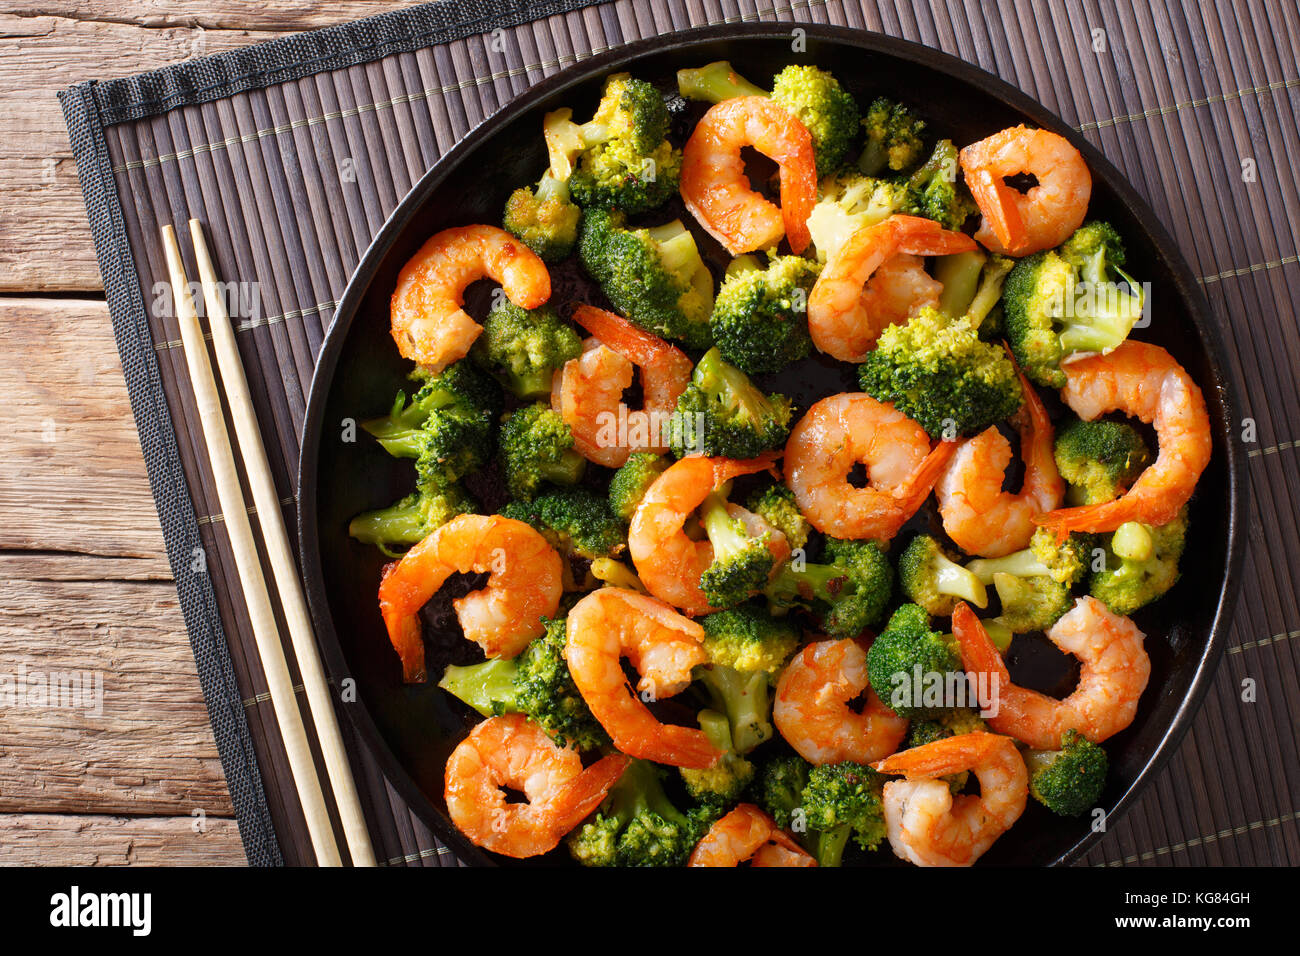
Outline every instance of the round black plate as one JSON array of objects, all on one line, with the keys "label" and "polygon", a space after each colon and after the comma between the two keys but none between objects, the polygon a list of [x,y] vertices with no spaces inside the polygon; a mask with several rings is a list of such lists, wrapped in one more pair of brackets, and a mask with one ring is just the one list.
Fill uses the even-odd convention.
[{"label": "round black plate", "polygon": [[[465,733],[465,716],[435,685],[405,686],[377,610],[376,590],[383,558],[347,537],[347,521],[360,511],[384,506],[411,489],[411,464],[393,460],[363,434],[346,444],[344,424],[384,413],[409,369],[389,336],[389,301],[399,269],[429,235],[448,226],[497,221],[510,190],[536,180],[546,161],[539,130],[544,112],[569,104],[580,117],[594,106],[604,76],[623,69],[672,90],[676,69],[725,58],[760,83],[789,62],[814,63],[832,71],[862,104],[886,94],[913,105],[935,131],[963,145],[1020,122],[1058,131],[1081,149],[1095,179],[1089,216],[1109,219],[1127,240],[1131,274],[1152,282],[1153,322],[1137,336],[1166,347],[1205,391],[1216,449],[1195,496],[1182,580],[1165,599],[1137,614],[1153,663],[1152,677],[1132,727],[1107,743],[1113,770],[1102,802],[1112,823],[1177,746],[1208,686],[1227,631],[1243,548],[1244,462],[1231,438],[1235,401],[1218,331],[1194,277],[1155,214],[1101,154],[1055,116],[999,79],[950,56],[909,42],[842,28],[805,24],[806,52],[792,52],[791,27],[778,24],[743,24],[678,33],[647,40],[592,58],[542,82],[475,129],[420,180],[384,225],[353,275],[324,344],[311,387],[298,481],[303,571],[318,638],[334,682],[355,678],[360,698],[345,708],[391,781],[419,816],[466,860],[486,864],[500,861],[470,846],[446,818],[441,786],[445,758]],[[1058,865],[1079,858],[1098,837],[1089,818],[1069,820],[1054,817],[1032,801],[1021,821],[984,856],[984,863]],[[873,857],[882,863],[894,860],[886,847]],[[564,862],[559,850],[542,861]]]}]

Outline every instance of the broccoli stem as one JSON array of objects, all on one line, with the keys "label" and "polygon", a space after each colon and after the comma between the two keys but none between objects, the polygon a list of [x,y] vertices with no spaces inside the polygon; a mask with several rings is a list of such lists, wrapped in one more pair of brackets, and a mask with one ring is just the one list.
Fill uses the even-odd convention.
[{"label": "broccoli stem", "polygon": [[[768,718],[770,695],[767,675],[763,672],[743,673],[733,668],[715,664],[702,667],[697,671],[698,679],[708,692],[713,709],[701,711],[699,715],[700,725],[712,744],[720,750],[746,754],[773,736],[774,730]],[[706,726],[706,715],[712,723]]]},{"label": "broccoli stem", "polygon": [[838,599],[848,578],[848,574],[841,568],[835,565],[819,564],[806,564],[803,571],[794,571],[788,563],[780,571],[769,590],[770,595],[790,598],[798,597],[804,600],[820,600],[832,603]]},{"label": "broccoli stem", "polygon": [[843,854],[851,834],[851,827],[847,824],[841,824],[829,830],[809,832],[811,846],[809,848],[817,860],[819,867],[840,867]]},{"label": "broccoli stem", "polygon": [[389,507],[364,513],[353,518],[349,525],[349,535],[360,542],[376,546],[389,557],[401,556],[390,548],[391,545],[413,545],[424,539],[426,532],[426,516],[421,505],[421,497],[418,493],[407,496]]},{"label": "broccoli stem", "polygon": [[1050,571],[1033,553],[1031,549],[1025,549],[1000,558],[990,559],[977,559],[969,563],[966,567],[984,585],[992,584],[996,573],[1005,573],[1017,577],[1026,577],[1050,575]]},{"label": "broccoli stem", "polygon": [[678,70],[677,77],[679,94],[685,98],[713,103],[740,96],[769,96],[768,91],[761,89],[738,74],[728,61],[717,61],[699,68]]},{"label": "broccoli stem", "polygon": [[739,408],[753,421],[764,421],[776,414],[767,398],[742,371],[724,361],[719,350],[714,346],[698,361],[694,374],[694,381],[709,394],[717,397],[720,402]]},{"label": "broccoli stem", "polygon": [[741,523],[727,512],[725,494],[715,490],[707,496],[700,509],[701,522],[714,549],[715,563],[722,561],[746,549],[751,541]]},{"label": "broccoli stem", "polygon": [[979,249],[951,255],[938,257],[935,264],[934,278],[944,286],[939,299],[939,310],[954,319],[966,315],[976,296],[982,271],[988,255]]},{"label": "broccoli stem", "polygon": [[939,553],[933,560],[934,579],[935,587],[939,594],[956,597],[969,602],[980,608],[986,608],[988,601],[986,585],[978,576]]},{"label": "broccoli stem", "polygon": [[543,479],[560,485],[572,485],[581,479],[585,469],[586,461],[580,453],[575,450],[571,449],[562,454],[558,460],[553,462],[541,462],[538,467],[540,473]]},{"label": "broccoli stem", "polygon": [[1111,548],[1115,555],[1127,561],[1142,562],[1149,560],[1154,552],[1154,540],[1149,530],[1139,522],[1126,522],[1116,529],[1111,541]]},{"label": "broccoli stem", "polygon": [[447,667],[438,685],[484,716],[491,716],[518,711],[515,678],[518,670],[515,659],[494,659],[478,664],[463,666],[452,665]]},{"label": "broccoli stem", "polygon": [[1066,354],[1077,352],[1107,352],[1114,349],[1126,339],[1140,313],[1128,314],[1122,309],[1112,313],[1095,313],[1066,324],[1059,337],[1063,349]]},{"label": "broccoli stem", "polygon": [[989,314],[1000,302],[1006,278],[1015,263],[1013,259],[1003,256],[995,256],[982,271],[978,288],[972,300],[967,306],[966,315],[972,326],[980,327]]}]

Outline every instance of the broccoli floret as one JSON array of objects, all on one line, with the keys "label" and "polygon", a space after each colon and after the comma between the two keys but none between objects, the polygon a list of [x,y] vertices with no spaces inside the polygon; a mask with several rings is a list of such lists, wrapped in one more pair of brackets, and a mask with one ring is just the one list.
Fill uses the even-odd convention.
[{"label": "broccoli floret", "polygon": [[526,310],[508,301],[490,312],[482,324],[483,331],[472,347],[470,356],[520,399],[537,399],[549,396],[554,375],[566,362],[579,356],[582,350],[581,339],[571,327],[561,321],[553,308],[547,305],[535,310]]},{"label": "broccoli floret", "polygon": [[[762,673],[773,683],[798,646],[800,638],[798,629],[783,620],[776,619],[754,604],[743,604],[733,608],[716,612],[699,619],[704,631],[703,645],[711,665],[725,667],[747,674]],[[730,714],[734,708],[724,707]]]},{"label": "broccoli floret", "polygon": [[887,98],[881,97],[873,101],[861,122],[865,130],[866,141],[858,163],[859,170],[869,175],[876,175],[887,169],[896,172],[913,167],[920,159],[923,148],[922,136],[926,124],[917,118],[908,108]]},{"label": "broccoli floret", "polygon": [[417,367],[410,377],[423,383],[408,402],[403,391],[398,393],[388,416],[362,422],[362,428],[375,437],[383,448],[393,457],[417,459],[430,478],[444,484],[456,481],[487,463],[492,455],[493,424],[501,409],[502,399],[499,386],[472,362],[460,360],[436,375]]},{"label": "broccoli floret", "polygon": [[933,277],[944,286],[939,299],[939,310],[950,317],[966,316],[972,325],[983,331],[983,325],[993,309],[998,305],[1006,278],[1016,261],[1011,258],[995,254],[990,255],[978,249],[937,258]]},{"label": "broccoli floret", "polygon": [[417,490],[388,507],[359,514],[350,521],[349,535],[362,543],[374,545],[387,556],[395,558],[456,516],[479,511],[478,502],[457,483],[441,483],[426,480],[417,482]]},{"label": "broccoli floret", "polygon": [[540,491],[545,481],[565,486],[574,484],[583,476],[586,461],[574,448],[572,432],[559,414],[545,404],[538,403],[517,408],[503,420],[499,438],[501,462],[508,492],[512,497],[527,501],[532,500]]},{"label": "broccoli floret", "polygon": [[801,557],[784,563],[763,591],[772,608],[780,610],[795,607],[807,607],[819,613],[823,629],[828,636],[838,638],[855,638],[878,621],[887,606],[893,586],[893,570],[885,553],[876,542],[826,538],[825,563],[809,564]]},{"label": "broccoli floret", "polygon": [[584,866],[635,866],[668,867],[681,866],[718,816],[718,807],[708,804],[682,811],[672,804],[663,789],[661,770],[652,763],[634,759],[596,812],[566,839],[571,856]]},{"label": "broccoli floret", "polygon": [[626,545],[623,526],[613,513],[606,499],[584,488],[564,488],[542,494],[530,501],[511,501],[501,511],[501,515],[528,523],[541,532],[560,554],[593,560],[603,557],[614,557],[623,551]]},{"label": "broccoli floret", "polygon": [[811,531],[811,526],[799,509],[793,490],[782,484],[772,484],[754,493],[747,502],[747,509],[762,518],[770,525],[783,533],[791,549],[803,549],[807,544]]},{"label": "broccoli floret", "polygon": [[700,576],[700,587],[709,603],[714,607],[727,608],[744,601],[765,585],[774,562],[768,543],[770,532],[758,537],[751,536],[743,521],[728,512],[725,492],[715,491],[709,494],[699,509],[700,521],[713,548],[713,560]]},{"label": "broccoli floret", "polygon": [[787,438],[793,409],[788,397],[775,393],[764,395],[743,372],[724,361],[717,348],[711,348],[697,363],[691,381],[678,399],[669,427],[669,443],[675,455],[682,457],[692,454],[743,459],[753,458],[768,450],[782,446]]},{"label": "broccoli floret", "polygon": [[900,716],[909,719],[939,717],[945,708],[925,705],[922,699],[924,687],[914,685],[918,669],[923,681],[934,680],[931,676],[963,671],[955,640],[930,629],[929,618],[924,609],[915,604],[904,604],[895,611],[887,625],[872,643],[867,655],[868,677],[872,688],[882,701]]},{"label": "broccoli floret", "polygon": [[1072,607],[1073,599],[1070,587],[1047,575],[1022,577],[998,571],[993,576],[993,583],[1001,605],[1000,614],[994,619],[1008,628],[1015,634],[1047,630]]},{"label": "broccoli floret", "polygon": [[881,334],[876,348],[858,369],[863,390],[877,400],[891,403],[901,412],[921,425],[931,437],[948,439],[973,434],[1012,415],[1023,402],[1022,388],[1015,368],[1002,349],[979,339],[977,330],[966,317],[951,318],[927,306],[903,324],[890,326]]},{"label": "broccoli floret", "polygon": [[723,808],[737,801],[754,778],[755,766],[742,753],[734,741],[728,716],[708,708],[698,714],[700,727],[711,744],[724,754],[712,767],[702,769],[678,768],[688,793],[698,803],[712,805]]},{"label": "broccoli floret", "polygon": [[958,151],[950,139],[937,142],[929,159],[907,180],[906,196],[901,211],[934,220],[951,230],[960,229],[968,217],[978,210],[965,185],[957,181]]},{"label": "broccoli floret", "polygon": [[571,200],[568,182],[556,179],[549,168],[533,190],[526,187],[517,188],[508,198],[503,213],[503,228],[523,242],[546,263],[555,263],[570,256],[577,241],[581,208]]},{"label": "broccoli floret", "polygon": [[607,745],[610,739],[594,717],[574,682],[564,657],[566,622],[561,619],[546,622],[546,630],[513,659],[493,659],[480,664],[447,667],[439,686],[485,716],[522,712],[538,724],[557,744],[586,750]]},{"label": "broccoli floret", "polygon": [[671,464],[671,460],[665,456],[649,452],[638,452],[630,455],[627,461],[615,473],[611,479],[608,490],[609,502],[614,514],[625,523],[630,523],[646,492]]},{"label": "broccoli floret", "polygon": [[817,257],[822,263],[832,258],[854,233],[884,220],[904,206],[907,196],[906,182],[869,177],[855,172],[844,172],[821,179],[818,189],[818,200],[808,217],[807,225]]},{"label": "broccoli floret", "polygon": [[584,215],[578,250],[584,266],[619,313],[644,330],[663,337],[679,340],[691,348],[707,348],[711,343],[709,320],[714,304],[713,278],[701,257],[692,235],[679,220],[651,229],[626,229],[623,211],[590,210]]},{"label": "broccoli floret", "polygon": [[1027,751],[1024,755],[1030,774],[1030,793],[1041,803],[1056,814],[1064,816],[1079,816],[1097,805],[1108,773],[1108,759],[1105,750],[1071,729],[1063,735],[1059,751]]},{"label": "broccoli floret", "polygon": [[818,176],[831,173],[842,165],[856,138],[860,112],[853,98],[830,73],[815,66],[790,65],[777,74],[770,93],[741,77],[727,61],[717,61],[699,68],[679,70],[677,76],[679,93],[685,98],[714,103],[740,96],[768,96],[795,116],[808,131],[813,144]]},{"label": "broccoli floret", "polygon": [[820,866],[836,867],[841,865],[843,853],[850,838],[862,849],[876,849],[886,835],[882,798],[884,777],[869,766],[847,761],[841,763],[816,766],[809,772],[808,781],[802,796],[802,804],[806,817],[809,847]]},{"label": "broccoli floret", "polygon": [[1053,532],[1041,527],[1035,531],[1028,548],[999,558],[974,560],[966,568],[985,584],[993,584],[1001,603],[1001,613],[986,624],[1001,624],[1015,634],[1047,630],[1073,605],[1071,587],[1081,580],[1088,568],[1094,539],[1089,534],[1073,533],[1063,542],[1058,543]]},{"label": "broccoli floret", "polygon": [[799,120],[809,132],[813,144],[817,174],[823,176],[832,173],[843,165],[857,138],[860,112],[856,101],[829,72],[812,65],[788,65],[774,77],[771,99],[783,106]]},{"label": "broccoli floret", "polygon": [[1071,505],[1087,505],[1103,503],[1117,498],[1134,483],[1152,459],[1150,449],[1136,430],[1126,423],[1106,421],[1087,422],[1075,420],[1067,424],[1056,433],[1054,455],[1059,474],[1068,484],[1067,503]]},{"label": "broccoli floret", "polygon": [[1090,594],[1107,605],[1113,613],[1126,616],[1164,595],[1179,579],[1179,562],[1184,549],[1187,526],[1187,513],[1185,508],[1174,520],[1162,526],[1152,527],[1135,522],[1126,523],[1115,531],[1107,545],[1105,570],[1092,572],[1088,584]]},{"label": "broccoli floret", "polygon": [[980,608],[987,607],[987,589],[974,574],[957,564],[934,537],[922,534],[915,537],[899,557],[898,572],[901,589],[909,600],[925,609],[931,616],[950,616],[958,600],[964,600]]},{"label": "broccoli floret", "polygon": [[[798,755],[790,754],[769,759],[761,766],[755,779],[753,790],[756,802],[783,829],[791,829],[794,825],[796,811],[802,813],[803,795],[812,766]],[[799,824],[799,833],[806,833],[806,828]]]},{"label": "broccoli floret", "polygon": [[799,256],[781,256],[772,260],[766,269],[754,268],[729,269],[718,292],[710,322],[714,342],[725,359],[748,374],[772,373],[806,357],[812,349],[806,314],[808,297],[820,270],[818,264]]},{"label": "broccoli floret", "polygon": [[[1138,286],[1120,267],[1124,264],[1123,246],[1112,227],[1096,221],[1082,226],[1059,249],[1037,252],[1019,261],[1007,277],[1003,297],[1005,330],[1016,359],[1030,379],[1040,384],[1062,389],[1067,381],[1060,362],[1073,352],[1110,352],[1125,340],[1142,313],[1143,298]],[[1122,293],[1109,277],[1112,271],[1127,283],[1130,290]]]}]

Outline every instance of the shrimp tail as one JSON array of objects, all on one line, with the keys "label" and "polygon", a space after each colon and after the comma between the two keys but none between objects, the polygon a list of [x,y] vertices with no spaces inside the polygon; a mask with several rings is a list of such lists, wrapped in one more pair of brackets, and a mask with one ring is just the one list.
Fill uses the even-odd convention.
[{"label": "shrimp tail", "polygon": [[752,459],[742,460],[723,458],[712,458],[714,487],[736,477],[767,471],[776,479],[780,480],[780,471],[776,464],[779,452],[770,451]]},{"label": "shrimp tail", "polygon": [[977,248],[977,244],[973,238],[955,230],[946,230],[935,221],[910,215],[896,214],[890,219],[898,239],[897,251],[918,256],[937,256],[961,253]]},{"label": "shrimp tail", "polygon": [[1112,531],[1126,522],[1143,518],[1141,503],[1134,495],[1130,494],[1115,500],[1092,505],[1059,509],[1037,516],[1033,519],[1036,524],[1055,531],[1058,543],[1063,543],[1071,532],[1099,532]]},{"label": "shrimp tail", "polygon": [[560,810],[557,821],[563,832],[570,830],[599,806],[609,791],[617,782],[630,764],[630,758],[623,754],[611,754],[600,759],[567,784],[557,798],[556,805]]},{"label": "shrimp tail", "polygon": [[666,353],[682,353],[662,339],[646,332],[619,315],[587,304],[579,304],[573,312],[572,319],[606,345],[618,352],[638,366],[648,367],[663,359]]},{"label": "shrimp tail", "polygon": [[690,769],[707,769],[712,767],[722,758],[723,753],[710,743],[703,731],[677,725],[662,725],[652,740],[645,741],[643,745],[636,747],[635,754],[629,747],[621,747],[624,751],[643,760]]},{"label": "shrimp tail", "polygon": [[385,594],[384,581],[397,570],[400,562],[394,561],[385,566],[381,580],[380,597],[380,610],[390,636],[390,640],[399,657],[403,672],[403,682],[408,684],[425,682],[427,678],[424,647],[420,622],[417,616],[405,614],[391,605]]},{"label": "shrimp tail", "polygon": [[902,485],[894,494],[899,506],[905,517],[909,517],[917,511],[931,492],[960,443],[953,441],[940,441]]},{"label": "shrimp tail", "polygon": [[959,645],[963,668],[970,673],[995,675],[1001,683],[1010,685],[1010,675],[1000,654],[989,638],[979,619],[966,602],[958,602],[952,616],[953,633]]},{"label": "shrimp tail", "polygon": [[998,241],[1012,253],[1027,241],[1027,231],[1018,206],[1014,199],[1014,190],[987,168],[967,170],[966,181],[972,195]]},{"label": "shrimp tail", "polygon": [[999,735],[982,732],[972,732],[938,740],[928,744],[902,751],[875,763],[873,768],[881,773],[902,775],[910,779],[915,778],[931,779],[974,767],[999,747],[1007,738]]}]

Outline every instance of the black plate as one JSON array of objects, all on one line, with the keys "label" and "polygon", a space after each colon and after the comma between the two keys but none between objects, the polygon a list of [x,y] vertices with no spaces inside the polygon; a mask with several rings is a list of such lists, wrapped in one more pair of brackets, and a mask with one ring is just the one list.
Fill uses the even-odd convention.
[{"label": "black plate", "polygon": [[[1150,208],[1095,148],[1046,109],[1000,80],[948,55],[909,42],[842,28],[805,24],[806,53],[792,52],[792,28],[778,24],[741,24],[678,33],[634,43],[583,62],[539,84],[475,129],[419,181],[382,228],[349,283],[323,347],[312,384],[299,471],[300,540],[305,581],[320,645],[333,679],[355,678],[360,701],[345,707],[392,782],[418,815],[468,862],[500,862],[468,844],[448,821],[442,796],[443,762],[465,732],[465,715],[434,683],[406,687],[377,610],[376,590],[383,559],[374,549],[352,542],[345,529],[353,514],[387,504],[411,489],[411,464],[392,460],[364,435],[344,444],[345,424],[383,413],[409,370],[389,336],[389,301],[399,269],[429,235],[448,226],[498,221],[505,198],[514,187],[535,181],[546,163],[539,136],[542,114],[563,105],[590,111],[605,75],[624,69],[671,90],[676,69],[726,57],[759,83],[790,62],[812,62],[832,71],[864,104],[882,93],[915,105],[934,131],[963,145],[1020,122],[1058,131],[1080,148],[1094,176],[1090,216],[1108,218],[1127,240],[1131,274],[1152,281],[1153,323],[1137,335],[1166,347],[1204,390],[1214,433],[1215,454],[1197,489],[1181,582],[1168,597],[1135,616],[1148,638],[1153,673],[1133,726],[1107,743],[1113,770],[1102,802],[1112,823],[1176,748],[1209,685],[1228,627],[1244,543],[1244,460],[1230,438],[1236,403],[1219,333],[1190,269]],[[1088,819],[1057,819],[1032,801],[1023,818],[983,859],[987,863],[1062,864],[1077,859],[1097,840]],[[894,860],[887,847],[873,857],[881,863]],[[429,638],[447,648],[447,634]],[[547,862],[566,860],[559,850]]]}]

